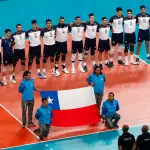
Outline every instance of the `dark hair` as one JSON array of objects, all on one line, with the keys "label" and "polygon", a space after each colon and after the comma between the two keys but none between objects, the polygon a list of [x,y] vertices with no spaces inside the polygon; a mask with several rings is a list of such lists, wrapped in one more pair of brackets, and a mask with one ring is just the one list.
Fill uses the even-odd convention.
[{"label": "dark hair", "polygon": [[80,16],[76,16],[75,19],[81,18],[80,17]]},{"label": "dark hair", "polygon": [[91,12],[89,15],[89,19],[91,16],[94,16],[93,12],[92,14]]},{"label": "dark hair", "polygon": [[146,125],[143,125],[142,127],[142,131],[143,133],[147,133],[149,129],[150,128]]},{"label": "dark hair", "polygon": [[11,32],[11,30],[10,29],[6,29],[5,32],[6,33]]},{"label": "dark hair", "polygon": [[124,132],[128,132],[129,128],[129,126],[127,125],[123,125],[122,128],[123,133]]},{"label": "dark hair", "polygon": [[27,71],[24,71],[23,76],[24,77],[28,75],[28,74],[32,74],[31,73],[29,70],[25,70]]},{"label": "dark hair", "polygon": [[128,9],[127,12],[131,12],[132,14],[132,9]]},{"label": "dark hair", "polygon": [[21,24],[17,24],[16,27],[17,28],[19,26],[21,26]]},{"label": "dark hair", "polygon": [[107,95],[111,95],[111,93],[114,97],[115,96],[113,92],[111,92]]},{"label": "dark hair", "polygon": [[49,100],[46,98],[42,98],[42,102],[47,101]]},{"label": "dark hair", "polygon": [[141,9],[146,8],[145,5],[141,5],[140,8]]},{"label": "dark hair", "polygon": [[46,22],[46,23],[51,22],[52,22],[51,19],[47,19]]},{"label": "dark hair", "polygon": [[116,9],[117,13],[118,11],[122,11],[124,10],[120,7],[117,7]]},{"label": "dark hair", "polygon": [[96,65],[95,64],[93,73],[95,73],[96,69],[100,69],[100,74],[102,74],[102,68],[101,70],[100,66]]},{"label": "dark hair", "polygon": [[60,20],[65,18],[62,16],[61,15]]},{"label": "dark hair", "polygon": [[108,19],[106,17],[102,17],[102,22],[104,19]]},{"label": "dark hair", "polygon": [[32,20],[31,22],[32,24],[36,24],[38,22],[36,20]]}]

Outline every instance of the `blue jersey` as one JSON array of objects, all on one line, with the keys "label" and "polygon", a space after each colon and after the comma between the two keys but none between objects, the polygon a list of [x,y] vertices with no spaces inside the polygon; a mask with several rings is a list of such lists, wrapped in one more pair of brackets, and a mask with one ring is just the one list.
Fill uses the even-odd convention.
[{"label": "blue jersey", "polygon": [[13,47],[15,43],[15,42],[13,37],[7,38],[5,37],[2,39],[1,46],[3,48],[3,52],[4,56],[6,54],[12,54],[13,52]]}]

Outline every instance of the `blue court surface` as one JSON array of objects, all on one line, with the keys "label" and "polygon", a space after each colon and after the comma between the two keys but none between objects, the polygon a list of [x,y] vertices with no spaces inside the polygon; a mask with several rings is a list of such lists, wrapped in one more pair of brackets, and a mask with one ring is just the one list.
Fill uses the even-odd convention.
[{"label": "blue court surface", "polygon": [[[33,144],[26,145],[18,147],[8,148],[4,150],[117,150],[117,142],[118,138],[122,133],[121,129],[118,130],[114,130],[105,132],[103,132],[87,135],[81,136],[69,138],[57,140],[52,141],[44,142]],[[130,133],[132,133],[136,138],[140,133],[141,135],[141,126],[138,126],[134,127],[130,127]],[[150,128],[150,123],[149,126]]]}]

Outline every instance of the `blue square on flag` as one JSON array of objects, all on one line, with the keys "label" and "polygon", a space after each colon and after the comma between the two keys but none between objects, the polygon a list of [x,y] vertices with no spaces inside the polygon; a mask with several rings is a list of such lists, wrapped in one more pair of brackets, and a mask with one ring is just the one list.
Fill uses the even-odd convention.
[{"label": "blue square on flag", "polygon": [[40,91],[40,94],[42,98],[47,98],[49,103],[49,104],[53,110],[60,110],[59,102],[58,97],[58,92],[56,91]]}]

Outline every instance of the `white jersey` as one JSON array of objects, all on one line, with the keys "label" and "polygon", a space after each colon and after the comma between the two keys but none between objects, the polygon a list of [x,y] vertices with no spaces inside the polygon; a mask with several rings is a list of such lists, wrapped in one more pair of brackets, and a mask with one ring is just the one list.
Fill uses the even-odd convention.
[{"label": "white jersey", "polygon": [[132,16],[129,18],[128,16],[124,18],[124,32],[126,33],[130,33],[128,34],[133,33],[134,33],[136,29],[136,18]]},{"label": "white jersey", "polygon": [[122,33],[123,31],[123,16],[119,17],[116,15],[111,17],[109,22],[112,24],[113,33]]},{"label": "white jersey", "polygon": [[41,31],[40,30],[36,30],[30,29],[32,30],[27,31],[27,37],[29,37],[30,45],[32,47],[38,46],[41,45]]},{"label": "white jersey", "polygon": [[136,16],[137,22],[139,26],[139,29],[145,30],[149,29],[150,21],[150,15],[146,13],[147,14],[142,15],[141,13]]},{"label": "white jersey", "polygon": [[42,29],[42,34],[44,45],[54,45],[55,43],[55,31],[52,27],[50,30],[46,28],[43,30]]},{"label": "white jersey", "polygon": [[15,45],[14,48],[18,50],[20,50],[25,49],[26,35],[27,34],[23,31],[19,32],[21,33],[17,32],[16,32],[13,34],[11,35],[13,36],[15,41]]},{"label": "white jersey", "polygon": [[72,41],[82,41],[83,39],[83,33],[85,28],[83,24],[77,25],[78,24],[73,24],[71,29],[72,31]]},{"label": "white jersey", "polygon": [[110,29],[110,25],[109,24],[105,25],[101,24],[99,26],[99,38],[102,40],[108,40],[109,38]]},{"label": "white jersey", "polygon": [[94,24],[89,23],[91,22],[87,22],[86,24],[85,31],[86,29],[85,33],[85,37],[91,39],[92,39],[96,38],[96,34],[98,31],[98,25],[100,25],[96,22],[94,22]]},{"label": "white jersey", "polygon": [[56,41],[59,42],[66,42],[68,37],[68,33],[70,29],[69,25],[66,24],[62,25],[58,24],[58,26],[56,26]]}]

